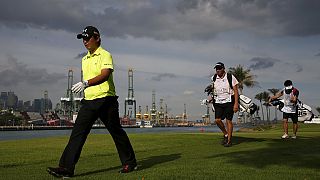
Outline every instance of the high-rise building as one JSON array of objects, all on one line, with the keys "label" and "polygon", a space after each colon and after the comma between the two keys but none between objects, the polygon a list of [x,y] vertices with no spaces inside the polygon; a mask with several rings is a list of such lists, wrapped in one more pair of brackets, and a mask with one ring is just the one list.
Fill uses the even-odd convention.
[{"label": "high-rise building", "polygon": [[33,107],[33,111],[36,112],[42,113],[41,112],[41,99],[34,99],[32,107]]},{"label": "high-rise building", "polygon": [[2,109],[6,109],[6,105],[7,107],[6,103],[7,105],[8,93],[6,92],[1,92],[0,99],[0,108]]},{"label": "high-rise building", "polygon": [[31,112],[32,110],[32,108],[31,101],[26,101],[23,103],[24,111]]},{"label": "high-rise building", "polygon": [[17,107],[18,101],[18,97],[13,93],[15,92],[10,92],[12,91],[8,92],[7,107],[8,108],[16,109]]},{"label": "high-rise building", "polygon": [[23,111],[24,109],[23,104],[23,100],[18,100],[17,107],[18,112],[19,111]]},{"label": "high-rise building", "polygon": [[38,113],[43,114],[51,110],[52,110],[52,103],[50,99],[46,99],[42,98],[40,99],[34,99],[32,107],[33,107],[33,112],[40,112]]}]

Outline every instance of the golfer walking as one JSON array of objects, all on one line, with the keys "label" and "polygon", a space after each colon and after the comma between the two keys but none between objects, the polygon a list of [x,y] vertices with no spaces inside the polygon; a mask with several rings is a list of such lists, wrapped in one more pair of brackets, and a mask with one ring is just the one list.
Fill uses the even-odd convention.
[{"label": "golfer walking", "polygon": [[127,134],[122,128],[119,118],[119,105],[117,99],[113,78],[113,70],[114,72],[113,60],[111,54],[100,46],[101,42],[100,34],[97,28],[91,26],[87,26],[82,33],[77,35],[77,39],[82,39],[84,45],[88,51],[87,55],[82,58],[82,63],[83,81],[73,85],[72,90],[75,94],[84,91],[84,98],[76,120],[68,143],[64,150],[59,162],[59,166],[55,168],[51,167],[47,168],[47,171],[51,174],[57,177],[72,177],[74,174],[75,166],[79,159],[82,148],[95,121],[99,118],[104,124],[110,133],[114,141],[122,164],[122,169],[118,172],[123,173],[127,173],[136,169],[137,165],[135,155]]}]

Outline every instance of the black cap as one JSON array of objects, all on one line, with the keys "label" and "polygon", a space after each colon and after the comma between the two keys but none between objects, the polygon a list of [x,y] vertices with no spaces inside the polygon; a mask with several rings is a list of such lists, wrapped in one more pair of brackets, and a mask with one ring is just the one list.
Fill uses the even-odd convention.
[{"label": "black cap", "polygon": [[292,86],[293,84],[291,80],[286,80],[284,83],[285,89],[288,90],[292,89],[294,87]]},{"label": "black cap", "polygon": [[225,68],[224,64],[221,62],[219,62],[215,64],[214,68],[221,67],[221,68]]},{"label": "black cap", "polygon": [[100,36],[100,34],[97,28],[92,26],[89,26],[85,27],[82,33],[77,35],[78,40],[79,39],[92,37],[94,35]]},{"label": "black cap", "polygon": [[293,84],[291,80],[286,80],[284,83],[285,88],[286,87],[294,85]]}]

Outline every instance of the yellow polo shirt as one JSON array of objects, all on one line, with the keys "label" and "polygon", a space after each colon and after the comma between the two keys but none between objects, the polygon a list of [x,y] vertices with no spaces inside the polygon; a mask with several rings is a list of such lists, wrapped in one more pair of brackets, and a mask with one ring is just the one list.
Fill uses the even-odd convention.
[{"label": "yellow polo shirt", "polygon": [[[107,51],[105,50],[101,47],[99,47],[93,54],[87,53],[87,55],[82,58],[82,64],[83,80],[88,80],[93,78],[101,74],[101,70],[104,69],[114,69],[113,64],[113,60],[111,54]],[[104,82],[98,85],[92,86],[87,87],[84,91],[84,95],[85,95],[84,99],[89,100],[93,100],[98,98],[102,98],[108,96],[116,96],[115,85],[114,87],[113,77],[113,73],[111,73],[107,81]]]}]

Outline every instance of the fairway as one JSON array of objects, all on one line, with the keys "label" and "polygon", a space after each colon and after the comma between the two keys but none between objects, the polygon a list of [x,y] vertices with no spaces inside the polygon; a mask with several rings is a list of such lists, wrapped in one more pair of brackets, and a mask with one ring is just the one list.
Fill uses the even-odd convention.
[{"label": "fairway", "polygon": [[[310,124],[300,124],[297,140],[292,139],[284,140],[280,139],[282,132],[281,125],[260,131],[240,132],[234,132],[233,147],[227,148],[220,145],[222,135],[218,133],[208,133],[204,132],[194,133],[164,133],[128,134],[135,151],[139,166],[137,171],[127,174],[118,174],[117,172],[120,168],[120,161],[113,142],[110,135],[96,135],[90,134],[82,152],[81,156],[76,168],[74,179],[126,179],[130,180],[173,179],[262,179],[320,179],[320,125]],[[26,180],[33,179],[55,179],[46,172],[46,166],[56,166],[69,137],[68,136],[9,141],[0,141],[0,179],[22,179]],[[288,132],[292,132],[291,123]]]}]

